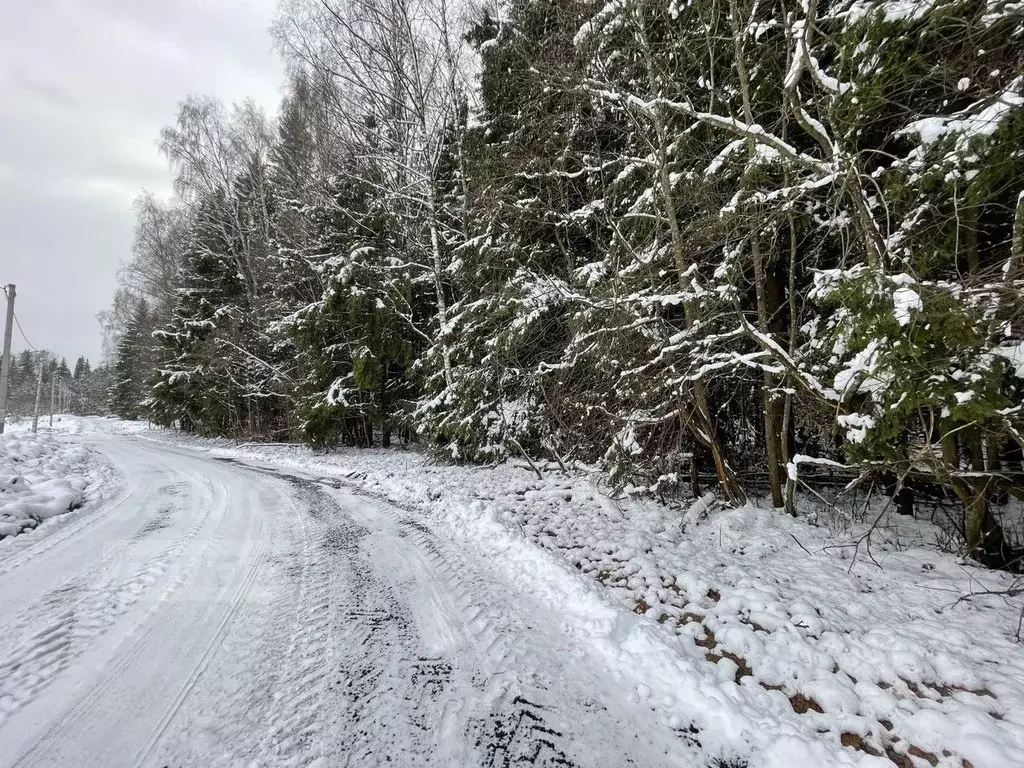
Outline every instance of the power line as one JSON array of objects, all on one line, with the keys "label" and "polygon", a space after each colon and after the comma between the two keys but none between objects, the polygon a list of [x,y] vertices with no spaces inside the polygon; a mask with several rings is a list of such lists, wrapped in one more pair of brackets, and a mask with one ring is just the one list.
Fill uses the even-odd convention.
[{"label": "power line", "polygon": [[19,331],[22,337],[25,342],[32,350],[36,352],[40,352],[40,350],[33,345],[29,340],[26,335],[21,325],[16,313],[14,315],[15,324]]}]

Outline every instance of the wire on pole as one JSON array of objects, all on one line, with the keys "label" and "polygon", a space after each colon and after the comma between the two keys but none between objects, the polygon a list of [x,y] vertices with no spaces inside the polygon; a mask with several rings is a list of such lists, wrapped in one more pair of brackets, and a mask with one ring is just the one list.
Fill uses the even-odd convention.
[{"label": "wire on pole", "polygon": [[27,337],[21,325],[16,313],[15,311],[14,316],[15,324],[27,346],[31,348],[34,352],[40,352],[40,350],[31,343]]}]

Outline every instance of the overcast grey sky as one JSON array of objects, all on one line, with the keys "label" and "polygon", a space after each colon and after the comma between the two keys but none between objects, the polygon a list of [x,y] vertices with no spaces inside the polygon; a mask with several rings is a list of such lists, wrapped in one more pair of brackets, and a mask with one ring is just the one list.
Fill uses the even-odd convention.
[{"label": "overcast grey sky", "polygon": [[[169,192],[171,178],[155,144],[160,127],[175,120],[178,103],[191,93],[210,94],[229,102],[251,97],[273,113],[284,77],[267,32],[274,14],[276,0],[35,0],[6,3],[0,28],[0,281],[18,284],[17,313],[31,342],[73,359],[80,354],[99,360],[101,335],[94,316],[109,305],[119,264],[129,256],[133,223],[132,200],[143,187],[162,195]],[[16,331],[14,349],[25,346]]]}]

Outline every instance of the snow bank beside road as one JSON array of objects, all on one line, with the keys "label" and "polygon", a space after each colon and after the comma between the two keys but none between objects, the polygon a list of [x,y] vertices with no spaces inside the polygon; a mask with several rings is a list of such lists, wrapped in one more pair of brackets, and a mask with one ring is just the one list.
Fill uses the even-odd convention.
[{"label": "snow bank beside road", "polygon": [[83,447],[59,442],[51,435],[14,431],[0,434],[0,539],[18,534],[36,527],[43,521],[74,509],[83,503],[88,482],[89,451]]}]

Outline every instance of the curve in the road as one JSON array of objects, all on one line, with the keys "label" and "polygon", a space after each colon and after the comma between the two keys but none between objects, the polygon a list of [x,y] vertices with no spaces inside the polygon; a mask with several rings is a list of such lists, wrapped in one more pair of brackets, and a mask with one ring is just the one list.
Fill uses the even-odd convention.
[{"label": "curve in the road", "polygon": [[[561,617],[433,522],[418,514],[313,478],[265,468],[239,466],[127,437],[98,435],[95,443],[125,474],[126,496],[100,513],[96,525],[75,526],[76,536],[27,548],[0,590],[0,619],[18,639],[0,666],[0,766],[371,766],[652,766],[699,765],[693,745],[624,699],[619,681],[563,633]],[[3,594],[18,577],[35,580],[23,595]]]}]

